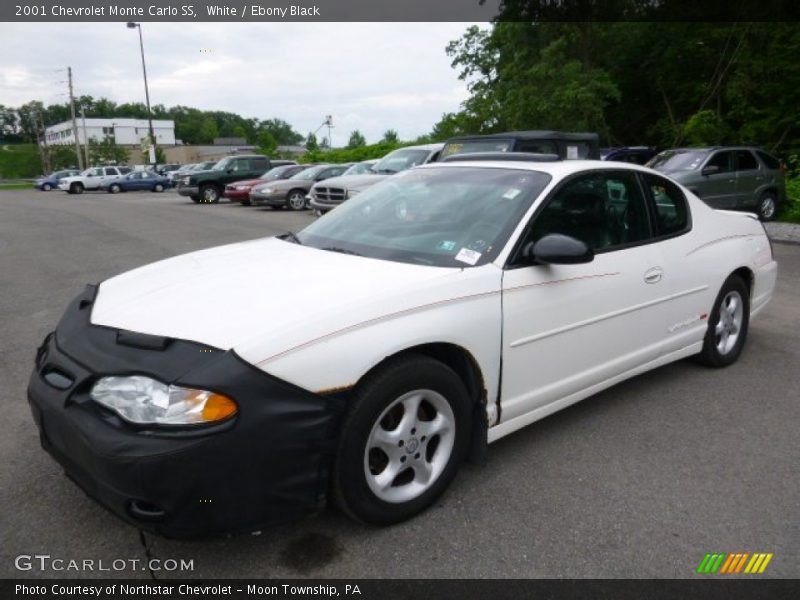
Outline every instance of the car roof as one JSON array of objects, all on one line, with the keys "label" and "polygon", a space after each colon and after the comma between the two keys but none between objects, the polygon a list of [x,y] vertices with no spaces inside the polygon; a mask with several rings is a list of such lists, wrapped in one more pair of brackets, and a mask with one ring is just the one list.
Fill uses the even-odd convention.
[{"label": "car roof", "polygon": [[585,132],[564,132],[553,130],[526,130],[524,131],[514,131],[491,134],[457,136],[447,140],[448,143],[468,140],[493,139],[508,139],[510,138],[522,140],[555,139],[573,141],[599,140],[599,136],[597,133]]},{"label": "car roof", "polygon": [[466,160],[454,162],[437,162],[413,167],[417,169],[442,168],[461,168],[465,167],[480,168],[514,169],[536,171],[547,173],[556,178],[564,177],[576,173],[593,170],[628,170],[656,174],[663,178],[663,174],[648,168],[633,163],[595,160],[521,161],[505,160],[501,161],[483,160],[470,161]]},{"label": "car roof", "polygon": [[409,149],[426,150],[432,151],[435,150],[439,150],[444,147],[444,143],[432,143],[430,144],[424,144],[420,145],[406,146],[398,148],[392,152]]}]

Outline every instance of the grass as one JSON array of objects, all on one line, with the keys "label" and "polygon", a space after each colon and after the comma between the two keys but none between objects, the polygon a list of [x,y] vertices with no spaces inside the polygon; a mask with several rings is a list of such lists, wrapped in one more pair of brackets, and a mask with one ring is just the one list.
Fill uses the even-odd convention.
[{"label": "grass", "polygon": [[800,223],[800,175],[796,175],[787,178],[786,184],[787,200],[777,216],[777,221],[796,223]]},{"label": "grass", "polygon": [[32,182],[11,182],[9,183],[0,183],[0,191],[15,190],[28,190],[33,189]]}]

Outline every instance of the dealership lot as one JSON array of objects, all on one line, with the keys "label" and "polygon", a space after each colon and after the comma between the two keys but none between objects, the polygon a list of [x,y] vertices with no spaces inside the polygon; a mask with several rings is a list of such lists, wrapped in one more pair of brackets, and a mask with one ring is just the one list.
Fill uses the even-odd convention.
[{"label": "dealership lot", "polygon": [[[153,558],[194,560],[194,571],[171,575],[209,577],[690,577],[706,552],[774,552],[767,576],[798,577],[800,560],[800,483],[796,465],[800,463],[800,404],[800,331],[800,245],[775,245],[781,273],[774,302],[753,322],[747,349],[739,362],[728,370],[711,371],[683,361],[633,379],[492,445],[486,466],[467,466],[437,506],[410,522],[386,529],[359,526],[332,510],[297,523],[242,536],[198,542],[176,542],[148,535],[143,540]],[[20,554],[45,554],[70,560],[145,559],[146,551],[138,532],[89,500],[41,449],[25,400],[25,389],[35,347],[54,326],[66,304],[84,285],[151,261],[200,248],[296,230],[313,220],[310,214],[242,207],[238,204],[198,205],[173,193],[83,194],[0,192],[0,383],[6,430],[0,438],[0,524],[2,577],[40,575],[14,570],[14,557]],[[258,311],[258,305],[230,306],[223,291],[211,291],[220,298],[218,310]],[[127,570],[84,574],[148,577],[147,571]],[[48,571],[45,575],[77,575],[81,573]]]}]

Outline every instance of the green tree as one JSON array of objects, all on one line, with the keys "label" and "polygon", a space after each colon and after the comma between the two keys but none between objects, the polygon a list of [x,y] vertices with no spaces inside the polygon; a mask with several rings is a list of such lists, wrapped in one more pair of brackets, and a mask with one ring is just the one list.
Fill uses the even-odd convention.
[{"label": "green tree", "polygon": [[265,130],[270,133],[278,145],[295,145],[300,144],[303,140],[303,136],[292,128],[288,122],[278,118],[273,118],[258,122],[258,131]]},{"label": "green tree", "polygon": [[259,131],[257,139],[257,144],[259,152],[267,156],[274,156],[277,150],[278,145],[275,139],[267,129],[263,129]]},{"label": "green tree", "polygon": [[92,138],[89,139],[89,164],[126,164],[129,160],[129,150],[116,144],[113,138],[107,137],[99,141]]},{"label": "green tree", "polygon": [[351,132],[347,146],[347,148],[355,148],[362,147],[367,145],[366,140],[359,130],[355,130]]},{"label": "green tree", "polygon": [[312,153],[318,151],[320,147],[315,134],[309,133],[306,139],[305,145],[308,153]]},{"label": "green tree", "polygon": [[397,131],[393,129],[388,129],[383,133],[382,141],[391,144],[395,144],[399,143],[399,137]]}]

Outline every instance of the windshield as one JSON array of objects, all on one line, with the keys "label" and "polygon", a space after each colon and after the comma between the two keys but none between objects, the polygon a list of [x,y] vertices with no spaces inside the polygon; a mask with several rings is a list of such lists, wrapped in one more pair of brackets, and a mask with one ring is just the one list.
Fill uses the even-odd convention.
[{"label": "windshield", "polygon": [[290,177],[290,179],[294,179],[309,180],[314,179],[320,172],[328,167],[328,165],[321,165],[319,166],[311,167],[303,170],[296,174]]},{"label": "windshield", "polygon": [[282,177],[285,172],[290,169],[296,165],[285,165],[281,166],[275,167],[260,175],[259,179],[276,179]]},{"label": "windshield", "polygon": [[317,248],[387,260],[444,267],[465,268],[493,260],[506,243],[521,217],[551,179],[548,174],[529,170],[468,167],[437,167],[407,171],[369,188],[325,215],[301,231],[296,237],[303,244]]},{"label": "windshield", "polygon": [[231,159],[230,160],[229,156],[218,161],[218,162],[209,168],[212,170],[225,170]]},{"label": "windshield", "polygon": [[373,172],[372,168],[374,164],[366,163],[357,163],[348,168],[342,175],[353,175],[364,174]]},{"label": "windshield", "polygon": [[697,168],[708,154],[704,151],[682,150],[668,150],[660,153],[650,160],[645,166],[655,169],[663,171],[692,170]]},{"label": "windshield", "polygon": [[514,143],[510,140],[506,140],[484,139],[485,140],[457,142],[447,143],[444,148],[441,154],[442,158],[452,155],[485,152],[510,152]]},{"label": "windshield", "polygon": [[374,173],[390,174],[399,172],[424,163],[430,153],[430,150],[422,149],[399,149],[388,154],[373,167]]}]

